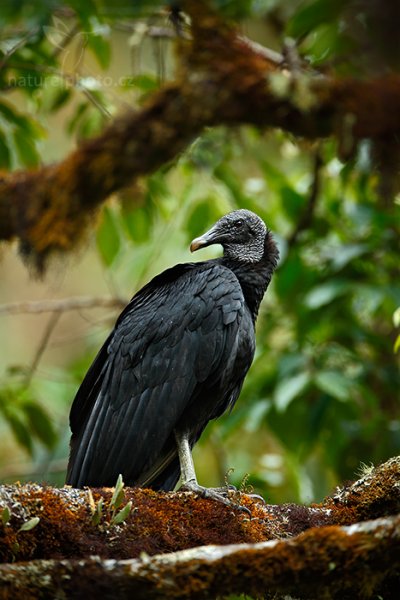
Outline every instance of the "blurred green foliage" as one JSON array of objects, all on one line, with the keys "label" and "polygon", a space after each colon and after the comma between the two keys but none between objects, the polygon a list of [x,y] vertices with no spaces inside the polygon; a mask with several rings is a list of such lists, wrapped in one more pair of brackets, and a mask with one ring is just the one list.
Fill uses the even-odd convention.
[{"label": "blurred green foliage", "polygon": [[[188,258],[187,245],[223,213],[241,206],[257,212],[274,232],[281,249],[281,263],[261,309],[257,330],[257,355],[235,410],[208,427],[195,453],[201,483],[218,484],[232,466],[231,481],[240,486],[244,478],[270,501],[319,499],[338,483],[353,477],[360,463],[379,462],[400,452],[398,339],[400,292],[398,245],[399,197],[389,202],[379,197],[373,158],[366,140],[347,164],[340,163],[334,142],[307,144],[278,131],[261,132],[249,127],[234,131],[219,128],[205,132],[174,162],[120,194],[119,201],[104,207],[95,238],[96,251],[116,294],[128,297],[161,269]],[[149,23],[171,26],[156,2],[68,2],[61,7],[57,1],[29,2],[8,1],[0,9],[1,38],[0,165],[4,169],[39,165],[47,115],[58,114],[66,135],[75,140],[96,134],[124,101],[140,105],[142,98],[161,85],[157,64],[147,70],[133,70],[116,79],[113,73],[105,79],[116,51],[114,34],[122,22],[127,30],[126,51],[141,50]],[[361,39],[350,26],[357,15],[368,25],[367,3],[273,0],[241,2],[215,0],[214,4],[229,18],[248,17],[246,27],[251,33],[252,17],[262,15],[268,31],[263,42],[278,45],[288,34],[298,39],[299,49],[313,65],[340,72],[366,73],[369,66],[382,60],[385,48],[377,47],[376,60],[360,64],[360,56],[348,53]],[[61,484],[63,475],[51,476],[46,470],[51,460],[66,456],[68,435],[66,413],[78,385],[110,326],[109,322],[96,336],[76,345],[76,361],[66,366],[57,384],[35,374],[28,378],[23,369],[7,373],[0,384],[0,412],[18,442],[36,462],[45,463],[40,475]],[[49,406],[55,402],[62,405],[56,425],[49,417]],[[85,68],[88,55],[97,60],[97,72]]]}]

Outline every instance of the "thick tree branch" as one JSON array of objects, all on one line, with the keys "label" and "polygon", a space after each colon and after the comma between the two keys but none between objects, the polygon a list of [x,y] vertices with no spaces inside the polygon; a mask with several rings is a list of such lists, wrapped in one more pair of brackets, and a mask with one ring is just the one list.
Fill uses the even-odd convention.
[{"label": "thick tree branch", "polygon": [[[232,499],[250,509],[251,517],[216,502],[199,498],[189,493],[164,493],[138,489],[126,489],[124,503],[132,502],[132,510],[121,524],[113,523],[112,489],[75,490],[68,487],[60,489],[35,485],[0,486],[0,562],[33,561],[28,568],[24,563],[4,565],[0,570],[0,598],[22,598],[27,585],[37,586],[38,577],[45,578],[50,586],[43,597],[51,597],[57,584],[70,596],[72,581],[76,581],[76,597],[82,597],[85,586],[94,584],[90,574],[110,573],[101,584],[110,589],[124,585],[131,589],[143,590],[151,597],[212,597],[227,591],[260,594],[262,588],[272,593],[294,593],[294,585],[300,585],[295,594],[297,598],[310,598],[310,585],[317,591],[311,597],[324,597],[325,588],[330,590],[334,598],[362,597],[360,590],[368,584],[370,591],[389,589],[395,579],[399,585],[400,559],[400,456],[370,471],[355,483],[340,490],[320,504],[309,507],[290,504],[280,506],[266,505],[246,494],[234,493]],[[142,558],[129,564],[106,562],[106,559],[120,559]],[[28,531],[23,529],[33,518],[37,525]],[[377,518],[370,524],[353,524]],[[191,548],[192,552],[180,554],[175,552]],[[102,560],[90,561],[92,555],[100,556]],[[259,544],[270,540],[282,540],[274,543]],[[51,561],[56,557],[68,562]],[[185,578],[190,589],[182,585]],[[188,595],[179,595],[182,588]],[[171,588],[167,595],[167,580]],[[90,560],[75,562],[83,557]],[[172,553],[170,559],[163,553]]]},{"label": "thick tree branch", "polygon": [[310,530],[290,540],[220,546],[205,546],[168,554],[123,561],[105,560],[95,557],[84,560],[40,560],[29,563],[11,564],[0,566],[1,599],[49,598],[60,597],[77,598],[91,597],[100,593],[103,598],[118,599],[132,598],[145,600],[175,598],[203,599],[245,593],[246,597],[287,598],[288,593],[299,599],[322,598],[341,599],[383,597],[387,600],[397,600],[400,570],[400,515],[357,524],[347,527],[327,527]]},{"label": "thick tree branch", "polygon": [[176,157],[208,126],[250,124],[260,127],[279,127],[298,136],[313,138],[336,136],[343,156],[349,156],[360,139],[371,138],[382,140],[400,133],[400,76],[392,75],[373,80],[339,79],[303,72],[293,74],[243,39],[216,14],[208,10],[205,3],[186,0],[184,6],[192,20],[192,40],[179,40],[182,66],[175,83],[167,85],[154,95],[140,112],[128,112],[117,119],[99,136],[83,144],[62,162],[33,171],[23,171],[4,176],[0,181],[0,240],[19,238],[23,252],[34,257],[38,267],[42,266],[48,254],[55,250],[68,251],[78,243],[84,232],[92,223],[93,211],[112,193],[128,185],[135,177],[149,173]]},{"label": "thick tree branch", "polygon": [[283,598],[290,594],[297,598],[370,598],[379,594],[387,600],[397,598],[400,567],[400,516],[357,524],[349,527],[313,529],[291,540],[222,546],[207,546],[184,551],[133,560],[116,561],[93,558],[82,561],[35,561],[28,565],[5,565],[0,568],[1,598],[15,600],[33,597],[59,598],[60,593],[70,598],[81,598],[99,593],[105,598],[119,599],[130,598],[150,600],[154,599],[179,598],[202,599],[244,593],[253,597]]}]

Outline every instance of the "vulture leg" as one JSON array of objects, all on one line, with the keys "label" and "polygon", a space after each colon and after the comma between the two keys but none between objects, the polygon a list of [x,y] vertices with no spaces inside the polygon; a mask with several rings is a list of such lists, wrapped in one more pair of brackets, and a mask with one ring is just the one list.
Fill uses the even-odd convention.
[{"label": "vulture leg", "polygon": [[213,499],[231,507],[250,513],[248,509],[233,502],[226,496],[229,490],[236,490],[233,485],[225,488],[207,488],[198,484],[193,460],[191,450],[187,433],[175,431],[175,437],[177,445],[181,474],[181,486],[179,489],[183,491],[190,491],[202,497],[209,499]]}]

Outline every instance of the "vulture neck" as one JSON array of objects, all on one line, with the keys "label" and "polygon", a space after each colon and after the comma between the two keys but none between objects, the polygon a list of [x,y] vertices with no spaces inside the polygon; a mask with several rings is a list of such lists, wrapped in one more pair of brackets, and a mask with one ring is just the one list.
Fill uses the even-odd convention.
[{"label": "vulture neck", "polygon": [[279,258],[279,252],[270,232],[267,231],[264,244],[264,252],[262,258],[257,262],[253,262],[234,260],[227,257],[223,257],[223,263],[231,269],[237,277],[242,288],[245,300],[250,310],[254,323],[258,314],[260,304],[267,289]]}]

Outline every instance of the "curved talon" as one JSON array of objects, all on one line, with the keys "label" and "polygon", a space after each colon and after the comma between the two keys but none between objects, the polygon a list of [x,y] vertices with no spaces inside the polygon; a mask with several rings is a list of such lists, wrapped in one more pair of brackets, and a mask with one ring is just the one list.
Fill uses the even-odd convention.
[{"label": "curved talon", "polygon": [[248,496],[254,500],[258,500],[262,502],[262,504],[266,504],[266,502],[264,498],[261,495],[257,494],[247,494]]},{"label": "curved talon", "polygon": [[247,513],[251,518],[251,512],[249,508],[243,505],[236,504],[232,504],[232,508],[233,507],[238,510],[238,511]]}]

